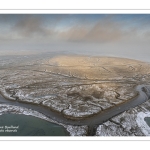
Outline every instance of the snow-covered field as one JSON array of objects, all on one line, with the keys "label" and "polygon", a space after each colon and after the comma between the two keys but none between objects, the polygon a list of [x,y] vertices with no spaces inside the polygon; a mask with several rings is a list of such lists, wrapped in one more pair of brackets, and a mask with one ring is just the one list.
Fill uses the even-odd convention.
[{"label": "snow-covered field", "polygon": [[[127,101],[137,96],[138,93],[134,90],[137,85],[145,84],[150,85],[150,65],[146,63],[135,60],[118,58],[100,57],[76,56],[64,56],[54,57],[50,59],[46,56],[41,58],[37,57],[24,59],[16,58],[1,60],[3,62],[0,68],[0,92],[5,98],[21,102],[26,102],[35,104],[47,107],[50,109],[62,114],[65,118],[76,120],[90,117],[105,110]],[[96,135],[108,136],[109,135],[146,135],[143,130],[139,130],[141,127],[137,125],[136,120],[138,109],[142,112],[146,110],[150,110],[147,106],[143,105],[142,110],[140,107],[129,110],[111,119],[98,127]],[[87,135],[87,126],[68,126],[67,129],[71,135]],[[23,111],[20,113],[26,113],[30,110]],[[118,121],[117,119],[120,119],[120,115],[122,119]],[[5,107],[6,110],[10,108]],[[17,106],[15,110],[18,110]]]},{"label": "snow-covered field", "polygon": [[117,116],[112,118],[108,121],[104,123],[97,128],[96,135],[99,136],[149,136],[150,134],[150,128],[147,124],[144,119],[146,117],[150,117],[150,100],[147,101],[139,106],[138,106],[134,108],[129,109],[129,110],[124,112]]},{"label": "snow-covered field", "polygon": [[150,136],[150,127],[149,127],[144,119],[144,118],[149,117],[150,117],[150,112],[140,112],[137,114],[137,118],[136,121],[138,125],[144,134],[144,135],[149,136]]}]

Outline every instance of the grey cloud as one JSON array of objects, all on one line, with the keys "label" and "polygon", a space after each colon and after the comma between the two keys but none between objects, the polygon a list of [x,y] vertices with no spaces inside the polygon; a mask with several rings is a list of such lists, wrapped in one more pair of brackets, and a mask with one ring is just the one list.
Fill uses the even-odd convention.
[{"label": "grey cloud", "polygon": [[[24,39],[24,38],[29,40],[32,38],[38,39],[39,37],[40,39],[42,38],[46,40],[51,39],[51,40],[55,38],[56,35],[57,37],[57,32],[55,31],[55,27],[60,24],[61,21],[69,18],[69,15],[35,15],[31,14],[27,15],[23,14],[19,15],[12,14],[12,15],[3,14],[5,15],[0,15],[0,31],[3,31],[1,32],[0,33],[0,40],[4,40],[19,39]],[[4,29],[5,27],[5,31]]]},{"label": "grey cloud", "polygon": [[125,34],[118,25],[112,22],[108,21],[103,21],[105,22],[100,22],[95,25],[88,33],[87,36],[87,40],[90,40],[100,42],[107,42],[117,40],[123,37]]},{"label": "grey cloud", "polygon": [[110,42],[114,41],[119,40],[129,35],[129,33],[121,29],[122,25],[123,24],[119,24],[107,19],[108,20],[104,20],[100,21],[93,26],[94,27],[89,27],[89,26],[85,24],[84,26],[74,26],[68,30],[60,33],[60,37],[70,41],[79,41],[96,42]]},{"label": "grey cloud", "polygon": [[[10,29],[8,29],[5,33],[2,34],[1,32],[0,36],[0,40],[5,39],[3,40],[12,39],[22,39],[31,40],[31,38],[38,39],[38,38],[44,40],[70,41],[77,42],[95,42],[100,43],[115,42],[123,39],[124,40],[129,40],[133,38],[138,38],[138,34],[140,37],[139,31],[143,31],[142,26],[141,24],[141,28],[134,26],[133,27],[129,27],[128,30],[124,30],[124,26],[126,28],[128,22],[124,22],[124,19],[117,21],[117,19],[116,15],[106,15],[103,17],[97,20],[92,22],[88,17],[75,17],[73,19],[73,15],[58,15],[54,14],[56,15],[4,15],[0,15],[0,19],[1,19],[6,23],[11,25]],[[56,30],[59,26],[63,28],[63,25],[67,26],[66,30],[62,31],[58,29],[59,30]],[[148,37],[149,35],[146,31],[142,38]],[[148,22],[143,22],[144,25],[147,26]],[[8,21],[11,20],[10,22]]]},{"label": "grey cloud", "polygon": [[88,29],[85,27],[81,27],[75,26],[73,27],[72,27],[69,29],[65,31],[58,33],[58,37],[64,40],[75,41],[79,41],[83,40],[86,36],[88,32]]},{"label": "grey cloud", "polygon": [[[106,15],[106,16],[102,18],[97,22],[91,26],[92,22],[89,21],[91,20],[82,21],[77,25],[73,26],[69,29],[60,33],[59,35],[61,39],[62,39],[75,42],[96,42],[100,43],[115,42],[123,40],[131,41],[129,40],[136,39],[134,40],[141,38],[148,38],[148,36],[147,31],[149,34],[148,30],[150,31],[149,26],[147,29],[146,27],[148,24],[148,20],[147,20],[143,18],[142,17],[140,21],[144,20],[137,25],[137,23],[139,20],[138,18],[134,19],[133,23],[132,25],[131,20],[125,21],[123,17],[122,21],[120,18],[119,22],[116,16],[117,15]],[[142,37],[141,34],[144,30],[145,28],[146,30]]]},{"label": "grey cloud", "polygon": [[68,18],[70,16],[66,15],[44,15],[46,16],[40,15],[25,15],[27,16],[23,16],[23,18],[18,20],[14,26],[13,25],[11,29],[16,35],[17,33],[19,37],[24,38],[28,38],[32,37],[37,38],[49,38],[53,39],[56,35],[57,37],[57,31],[55,29],[56,26],[64,19]]},{"label": "grey cloud", "polygon": [[25,18],[16,23],[12,28],[12,30],[16,30],[14,31],[16,32],[23,37],[32,37],[30,36],[35,37],[33,36],[37,37],[41,37],[50,35],[52,33],[51,30],[46,29],[43,25],[42,22],[42,20],[38,17],[39,18],[35,17],[28,17],[26,18]]}]

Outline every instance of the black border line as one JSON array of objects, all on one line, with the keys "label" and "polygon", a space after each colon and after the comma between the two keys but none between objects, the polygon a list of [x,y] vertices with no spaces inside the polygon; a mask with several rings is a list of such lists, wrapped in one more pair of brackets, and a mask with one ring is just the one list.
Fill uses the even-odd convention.
[{"label": "black border line", "polygon": [[[31,141],[29,142],[36,141],[81,141],[79,142],[86,141],[96,141],[94,142],[104,141],[105,142],[110,141],[114,142],[115,141],[128,141],[132,142],[135,141],[133,142],[140,141],[144,141],[149,142],[150,140],[6,140],[9,141],[18,141],[16,142],[21,141]],[[0,140],[1,141],[7,141],[5,140]]]}]

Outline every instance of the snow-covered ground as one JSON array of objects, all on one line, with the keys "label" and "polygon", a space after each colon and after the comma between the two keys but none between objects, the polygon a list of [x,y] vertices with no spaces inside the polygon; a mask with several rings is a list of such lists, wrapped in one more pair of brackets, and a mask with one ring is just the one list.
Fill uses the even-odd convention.
[{"label": "snow-covered ground", "polygon": [[88,127],[86,126],[74,126],[68,125],[67,128],[68,133],[69,132],[71,136],[86,136],[87,134]]},{"label": "snow-covered ground", "polygon": [[137,114],[137,118],[136,121],[138,125],[141,129],[144,134],[144,135],[149,136],[150,136],[150,128],[144,119],[146,117],[150,117],[150,112],[140,112]]},{"label": "snow-covered ground", "polygon": [[[137,96],[137,92],[134,90],[136,85],[146,84],[150,84],[150,65],[139,61],[119,58],[100,57],[72,56],[63,56],[50,59],[44,59],[43,56],[38,61],[30,60],[21,62],[22,59],[10,61],[15,63],[5,65],[0,71],[0,91],[3,96],[9,99],[22,102],[23,101],[40,105],[43,105],[53,110],[63,114],[65,118],[79,119],[77,118],[84,119],[87,117],[103,111],[103,110],[108,109]],[[113,118],[99,127],[96,134],[99,135],[144,135],[135,121],[137,113],[140,112],[149,111],[150,104],[147,102],[147,106],[143,105],[135,109],[133,109]],[[86,135],[83,131],[83,127],[79,126],[80,127],[69,126],[68,130],[72,132],[71,135]],[[16,107],[15,109],[20,113],[28,114],[28,110],[22,110]],[[12,108],[5,107],[6,110]]]},{"label": "snow-covered ground", "polygon": [[122,113],[112,118],[108,121],[104,123],[103,124],[98,126],[96,133],[97,136],[150,136],[150,128],[147,124],[144,119],[146,117],[150,117],[150,100],[149,100],[144,103],[134,108],[129,109],[129,110]]}]

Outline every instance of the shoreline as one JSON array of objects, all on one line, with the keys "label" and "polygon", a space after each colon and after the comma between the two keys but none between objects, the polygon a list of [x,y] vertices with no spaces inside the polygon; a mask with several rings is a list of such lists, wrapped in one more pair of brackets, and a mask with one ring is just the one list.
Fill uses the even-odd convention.
[{"label": "shoreline", "polygon": [[[0,102],[4,103],[2,104],[6,104],[23,107],[34,110],[57,122],[60,123],[67,125],[75,125],[79,126],[84,125],[92,126],[95,125],[99,125],[105,122],[115,116],[129,109],[137,106],[143,103],[150,98],[150,92],[148,96],[147,96],[146,92],[142,90],[144,88],[148,86],[150,89],[150,85],[137,85],[135,89],[138,93],[139,94],[135,97],[127,101],[110,108],[103,111],[99,113],[93,115],[92,117],[82,118],[78,120],[74,120],[67,118],[66,118],[60,113],[58,113],[47,108],[39,105],[35,105],[35,104],[18,101],[13,100],[9,100],[3,97],[0,97]],[[1,95],[3,95],[2,93]]]}]

